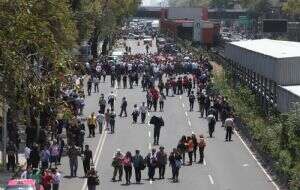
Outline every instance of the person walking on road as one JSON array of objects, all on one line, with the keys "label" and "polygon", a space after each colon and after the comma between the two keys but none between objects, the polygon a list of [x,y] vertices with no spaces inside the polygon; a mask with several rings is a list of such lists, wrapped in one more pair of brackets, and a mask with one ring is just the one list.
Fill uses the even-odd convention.
[{"label": "person walking on road", "polygon": [[199,105],[199,109],[202,119],[204,115],[205,103],[205,95],[201,92],[200,91],[197,97],[197,100]]},{"label": "person walking on road", "polygon": [[166,97],[162,91],[159,98],[159,102],[160,112],[163,112],[164,110],[164,102],[166,99]]},{"label": "person walking on road", "polygon": [[108,131],[109,130],[110,122],[110,111],[111,110],[107,109],[105,115],[104,113],[105,125],[105,131]]},{"label": "person walking on road", "polygon": [[114,156],[113,159],[112,163],[112,167],[114,168],[112,180],[114,183],[116,180],[117,173],[118,175],[119,173],[118,177],[119,181],[122,181],[123,169],[122,161],[123,159],[123,154],[122,154],[120,149],[117,149],[117,151]]},{"label": "person walking on road", "polygon": [[89,137],[95,137],[95,129],[97,124],[97,120],[94,112],[92,112],[90,116],[89,118],[88,116],[87,122],[89,130]]},{"label": "person walking on road", "polygon": [[94,87],[94,93],[98,93],[99,91],[99,85],[100,81],[98,77],[96,75],[93,79]]},{"label": "person walking on road", "polygon": [[199,162],[197,163],[202,164],[204,160],[204,150],[206,146],[206,143],[203,135],[201,135],[203,134],[199,135],[199,140],[198,144],[199,150]]},{"label": "person walking on road", "polygon": [[112,90],[108,97],[108,103],[110,106],[112,111],[113,108],[114,110],[114,103],[116,99],[116,96],[113,92]]},{"label": "person walking on road", "polygon": [[92,95],[91,94],[92,88],[92,82],[93,84],[92,78],[89,78],[87,84],[87,88],[88,96]]},{"label": "person walking on road", "polygon": [[59,185],[61,181],[61,174],[57,171],[58,170],[54,168],[51,170],[52,176],[52,190],[59,190]]},{"label": "person walking on road", "polygon": [[112,134],[116,133],[115,132],[115,122],[116,114],[113,108],[112,110],[111,108],[109,121],[111,133]]},{"label": "person walking on road", "polygon": [[126,74],[122,76],[124,77],[122,78],[123,82],[123,88],[126,89],[127,87],[127,75]]},{"label": "person walking on road", "polygon": [[100,134],[102,134],[103,129],[104,117],[105,117],[103,113],[100,112],[102,111],[99,111],[96,118],[98,123],[99,131]]},{"label": "person walking on road", "polygon": [[179,182],[179,171],[182,165],[181,159],[183,158],[181,156],[176,148],[174,148],[169,157],[169,162],[172,169],[172,179],[174,183]]},{"label": "person walking on road", "polygon": [[191,136],[187,137],[187,147],[189,160],[189,164],[187,165],[192,165],[193,157],[194,146],[192,138],[190,137]]},{"label": "person walking on road", "polygon": [[139,109],[139,110],[141,114],[141,123],[144,124],[145,122],[147,110],[147,105],[146,107],[145,102],[142,102],[142,104]]},{"label": "person walking on road", "polygon": [[50,160],[50,152],[47,147],[48,146],[44,146],[43,150],[42,150],[40,155],[41,159],[41,166],[42,170],[48,169]]},{"label": "person walking on road", "polygon": [[70,176],[73,177],[77,177],[78,160],[78,155],[79,157],[80,153],[77,147],[73,144],[73,146],[72,144],[68,151],[69,160],[70,170]]},{"label": "person walking on road", "polygon": [[196,98],[193,91],[191,91],[189,95],[189,99],[190,111],[191,113],[194,109],[194,103]]},{"label": "person walking on road", "polygon": [[159,172],[159,179],[164,179],[165,177],[165,171],[167,163],[167,159],[168,159],[167,155],[164,150],[164,148],[162,145],[159,149],[159,151],[157,153],[157,160]]},{"label": "person walking on road", "polygon": [[123,97],[122,100],[121,106],[121,110],[119,116],[122,117],[123,115],[123,113],[125,113],[125,117],[127,117],[127,102],[126,97]]},{"label": "person walking on road", "polygon": [[162,126],[164,126],[164,121],[162,117],[153,116],[150,121],[151,122],[149,123],[154,125],[154,141],[153,145],[159,145],[160,131]]},{"label": "person walking on road", "polygon": [[150,181],[154,181],[155,169],[157,166],[157,160],[156,149],[154,148],[150,151],[152,152],[148,154],[145,159],[147,164],[148,170],[148,176]]},{"label": "person walking on road", "polygon": [[83,152],[82,159],[83,163],[83,167],[85,176],[87,176],[87,174],[90,169],[90,165],[93,161],[92,151],[89,149],[89,145],[85,145],[85,150]]},{"label": "person walking on road", "polygon": [[135,104],[133,109],[132,116],[133,120],[133,124],[136,124],[138,119],[139,114],[139,110],[137,106],[137,104]]},{"label": "person walking on road", "polygon": [[214,115],[212,114],[211,114],[207,116],[208,125],[209,135],[211,139],[213,137],[213,133],[215,129],[216,120]]},{"label": "person walking on road", "polygon": [[88,190],[96,190],[96,186],[100,184],[99,178],[97,174],[97,172],[93,166],[91,169],[91,170],[88,171],[87,176],[87,184]]},{"label": "person walking on road", "polygon": [[126,185],[129,185],[131,183],[132,171],[132,157],[131,152],[128,151],[123,158],[122,163],[123,164],[125,173]]},{"label": "person walking on road", "polygon": [[193,142],[194,148],[193,150],[194,162],[196,162],[197,155],[198,143],[196,135],[193,133],[191,137]]},{"label": "person walking on road", "polygon": [[106,105],[106,101],[104,97],[104,94],[101,94],[99,101],[100,113],[104,114],[105,112]]},{"label": "person walking on road", "polygon": [[181,156],[183,161],[183,165],[185,165],[185,155],[187,151],[187,140],[185,135],[183,135],[180,140],[177,146],[177,150],[178,152]]},{"label": "person walking on road", "polygon": [[231,137],[232,137],[234,127],[235,123],[234,125],[234,119],[233,114],[229,114],[229,117],[225,120],[224,125],[226,130],[226,134],[225,139],[227,141],[232,141]]},{"label": "person walking on road", "polygon": [[145,165],[143,157],[140,155],[140,151],[136,149],[135,154],[133,157],[133,164],[135,172],[135,175],[136,183],[140,183],[141,181],[141,170],[144,170],[145,169]]}]

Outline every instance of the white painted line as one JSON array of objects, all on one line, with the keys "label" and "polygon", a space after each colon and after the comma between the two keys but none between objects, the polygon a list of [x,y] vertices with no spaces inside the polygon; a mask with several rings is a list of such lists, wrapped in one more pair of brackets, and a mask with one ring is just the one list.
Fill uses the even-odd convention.
[{"label": "white painted line", "polygon": [[183,102],[182,107],[185,108],[185,104]]},{"label": "white painted line", "polygon": [[150,126],[150,122],[149,120],[147,124]]},{"label": "white painted line", "polygon": [[[105,130],[104,135],[100,135],[102,136],[100,137],[98,145],[97,145],[95,153],[93,159],[94,164],[96,164],[96,161],[98,158],[100,147],[103,146],[102,143],[103,140],[106,136],[106,132]],[[82,187],[81,190],[86,190],[87,188],[87,179],[85,179]],[[101,149],[102,151],[102,148]]]},{"label": "white painted line", "polygon": [[187,114],[189,113],[185,112],[186,117],[189,115]]},{"label": "white painted line", "polygon": [[203,159],[203,165],[206,166],[206,161],[207,160]]},{"label": "white painted line", "polygon": [[99,150],[96,162],[94,162],[95,168],[97,168],[98,163],[101,156],[102,150],[104,146],[105,140],[107,135],[107,131],[104,135],[104,137],[102,141],[102,143]]},{"label": "white painted line", "polygon": [[250,164],[244,164],[241,166],[246,167],[250,166],[248,165]]},{"label": "white painted line", "polygon": [[150,142],[148,145],[148,149],[151,150],[152,148],[152,146]]},{"label": "white painted line", "polygon": [[266,176],[267,176],[268,179],[272,184],[275,188],[276,190],[280,190],[280,189],[276,183],[275,183],[271,177],[266,171],[261,164],[254,155],[250,149],[241,137],[236,131],[234,131],[235,133],[241,141],[242,143],[248,151],[253,158],[257,163],[258,165]]},{"label": "white painted line", "polygon": [[211,175],[208,175],[209,179],[212,185],[213,183],[214,185],[214,181]]},{"label": "white painted line", "polygon": [[149,182],[152,186],[153,182],[151,179]]},{"label": "white painted line", "polygon": [[147,114],[150,118],[150,113],[148,112],[147,113]]},{"label": "white painted line", "polygon": [[179,97],[181,101],[182,97],[182,96],[180,95]]},{"label": "white painted line", "polygon": [[151,137],[151,133],[152,132],[148,131],[148,136]]},{"label": "white painted line", "polygon": [[191,126],[191,122],[192,121],[188,120],[188,124],[191,128],[192,124]]}]

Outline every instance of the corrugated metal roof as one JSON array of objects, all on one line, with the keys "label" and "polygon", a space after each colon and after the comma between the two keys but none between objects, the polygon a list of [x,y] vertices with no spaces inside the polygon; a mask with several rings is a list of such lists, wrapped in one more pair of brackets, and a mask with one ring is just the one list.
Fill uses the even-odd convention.
[{"label": "corrugated metal roof", "polygon": [[265,39],[261,39],[257,40],[248,40],[244,41],[232,42],[230,44],[249,50],[262,54],[270,56],[276,58],[285,58],[296,57],[300,57],[300,43],[298,42],[284,41]]},{"label": "corrugated metal roof", "polygon": [[290,92],[299,97],[300,97],[300,85],[294,85],[292,86],[281,86],[282,88]]}]

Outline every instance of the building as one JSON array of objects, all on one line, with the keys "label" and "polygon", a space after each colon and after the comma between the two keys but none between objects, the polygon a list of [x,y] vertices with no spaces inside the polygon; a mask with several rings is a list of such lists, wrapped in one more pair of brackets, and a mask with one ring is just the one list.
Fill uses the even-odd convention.
[{"label": "building", "polygon": [[247,84],[250,88],[262,97],[262,104],[276,106],[280,112],[286,112],[292,108],[296,102],[300,102],[300,43],[296,42],[282,41],[266,39],[259,40],[253,40],[233,42],[226,44],[225,51],[225,56],[228,60],[236,77]]},{"label": "building", "polygon": [[162,9],[160,22],[161,30],[166,33],[175,38],[179,38],[196,42],[206,45],[212,45],[214,40],[214,34],[217,30],[212,22],[208,21],[208,12],[206,8],[200,8],[178,7],[170,7],[168,8]]}]

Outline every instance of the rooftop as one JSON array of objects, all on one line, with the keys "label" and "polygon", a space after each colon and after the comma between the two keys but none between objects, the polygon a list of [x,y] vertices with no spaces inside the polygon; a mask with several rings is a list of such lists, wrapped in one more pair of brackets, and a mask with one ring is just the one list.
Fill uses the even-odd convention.
[{"label": "rooftop", "polygon": [[300,43],[298,42],[284,41],[265,39],[261,39],[257,40],[250,40],[234,42],[229,43],[251,51],[270,56],[276,58],[285,58],[296,57],[300,57]]},{"label": "rooftop", "polygon": [[295,85],[293,86],[281,86],[282,88],[286,90],[299,97],[300,97],[300,85]]}]

